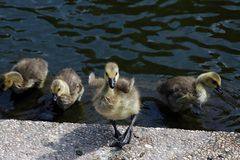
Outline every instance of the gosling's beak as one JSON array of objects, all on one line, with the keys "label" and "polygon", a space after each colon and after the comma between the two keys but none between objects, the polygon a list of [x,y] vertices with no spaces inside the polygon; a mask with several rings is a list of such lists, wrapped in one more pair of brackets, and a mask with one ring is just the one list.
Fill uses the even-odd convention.
[{"label": "gosling's beak", "polygon": [[221,87],[219,86],[215,88],[218,93],[223,94],[223,91]]},{"label": "gosling's beak", "polygon": [[115,87],[116,83],[115,78],[109,78],[108,82],[111,89],[113,89]]},{"label": "gosling's beak", "polygon": [[53,101],[57,101],[57,95],[53,94]]}]

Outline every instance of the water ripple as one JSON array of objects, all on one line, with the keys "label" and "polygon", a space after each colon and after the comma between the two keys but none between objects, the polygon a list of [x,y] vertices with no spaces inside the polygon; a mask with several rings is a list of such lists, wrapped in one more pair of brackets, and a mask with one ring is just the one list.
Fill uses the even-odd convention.
[{"label": "water ripple", "polygon": [[[121,70],[121,74],[130,77],[136,77],[138,86],[143,95],[144,113],[140,115],[139,125],[145,125],[156,126],[156,122],[165,121],[168,127],[177,127],[194,129],[227,130],[240,130],[239,120],[240,70],[240,6],[240,2],[236,0],[212,1],[191,1],[187,3],[175,0],[171,1],[144,0],[140,1],[109,1],[105,0],[81,1],[68,0],[62,1],[19,1],[15,0],[9,1],[3,0],[0,4],[0,40],[1,62],[0,71],[7,71],[19,59],[25,57],[42,57],[48,60],[51,71],[49,77],[53,77],[62,67],[73,67],[84,79],[86,85],[88,74],[93,71],[102,76],[105,62],[114,61],[118,63]],[[223,78],[223,86],[227,93],[227,98],[220,97],[214,94],[210,102],[206,104],[207,111],[203,117],[188,116],[179,118],[177,122],[166,113],[163,118],[161,113],[156,112],[156,108],[161,106],[154,95],[155,89],[153,84],[159,79],[163,79],[177,75],[195,75],[210,70],[218,71]],[[31,110],[31,106],[34,106],[35,100],[28,103],[15,103],[8,98],[8,102],[3,101],[4,97],[0,96],[0,106],[4,104],[3,111],[10,105],[11,111],[2,115],[3,118],[12,118],[27,119],[26,113],[36,113],[36,109]],[[76,106],[56,121],[68,121],[89,123],[93,121],[85,115],[94,115],[94,110],[90,105],[90,99],[88,95],[79,110]],[[81,115],[71,119],[71,114],[75,112]],[[144,124],[144,116],[150,122]],[[152,116],[153,112],[159,114],[154,114],[154,123]],[[44,90],[48,91],[48,85]],[[151,85],[144,85],[150,82]],[[100,120],[96,117],[96,122]],[[159,122],[159,126],[164,124]]]}]

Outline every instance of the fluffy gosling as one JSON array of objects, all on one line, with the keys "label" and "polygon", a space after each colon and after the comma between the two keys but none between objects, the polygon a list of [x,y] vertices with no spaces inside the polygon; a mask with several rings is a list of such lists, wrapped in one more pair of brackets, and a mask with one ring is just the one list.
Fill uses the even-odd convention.
[{"label": "fluffy gosling", "polygon": [[84,92],[84,87],[80,78],[76,72],[73,69],[69,68],[64,68],[66,69],[61,70],[57,76],[55,78],[51,84],[51,91],[53,95],[53,99],[62,110],[66,110],[67,109],[78,100],[79,102]]},{"label": "fluffy gosling", "polygon": [[[92,99],[93,105],[98,113],[110,121],[113,126],[115,132],[114,136],[117,140],[110,144],[111,147],[118,147],[122,148],[125,144],[129,144],[131,139],[133,130],[133,126],[136,120],[138,114],[140,110],[140,99],[139,94],[137,90],[134,86],[134,79],[129,80],[121,78],[119,78],[119,68],[117,64],[112,62],[106,63],[104,78],[95,78],[94,72],[89,75],[89,85],[97,89]],[[116,124],[116,120],[121,120],[126,119],[131,116],[131,123],[123,135],[117,130]]]},{"label": "fluffy gosling", "polygon": [[42,88],[44,85],[44,83],[48,73],[48,64],[44,59],[40,58],[24,58],[12,67],[11,71],[5,73],[0,76],[0,86],[1,90],[5,91],[10,88],[16,93],[21,93],[25,91],[30,88],[35,87]]},{"label": "fluffy gosling", "polygon": [[160,95],[160,99],[165,105],[169,106],[172,111],[175,112],[181,111],[186,109],[192,107],[192,105],[196,105],[200,107],[201,109],[202,104],[206,103],[209,97],[208,90],[213,88],[217,90],[218,92],[222,94],[223,93],[221,87],[221,79],[219,75],[217,73],[213,72],[209,72],[201,74],[196,78],[189,76],[179,76],[169,79],[164,82],[158,82],[157,91],[158,91]]}]

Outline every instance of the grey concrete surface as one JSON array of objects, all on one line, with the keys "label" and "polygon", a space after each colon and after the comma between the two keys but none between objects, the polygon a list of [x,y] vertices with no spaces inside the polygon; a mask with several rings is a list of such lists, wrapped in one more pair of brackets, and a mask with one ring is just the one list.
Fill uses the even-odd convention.
[{"label": "grey concrete surface", "polygon": [[[121,150],[108,147],[108,144],[113,140],[112,135],[112,128],[110,125],[90,124],[55,123],[46,122],[30,121],[5,120],[0,120],[0,159],[7,160],[27,160],[31,159],[44,160],[73,160],[77,159],[98,160],[98,159],[109,160],[141,159],[145,160],[156,159],[203,159],[207,160],[224,159],[240,159],[240,133],[193,131],[176,129],[156,128],[152,128],[134,127],[134,136],[131,144],[127,145]],[[121,125],[120,130],[122,131],[127,127]]]}]

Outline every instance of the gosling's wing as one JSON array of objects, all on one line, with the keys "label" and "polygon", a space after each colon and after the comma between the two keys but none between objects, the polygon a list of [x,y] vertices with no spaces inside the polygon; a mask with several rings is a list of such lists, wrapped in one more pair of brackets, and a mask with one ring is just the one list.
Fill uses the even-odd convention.
[{"label": "gosling's wing", "polygon": [[167,80],[168,81],[163,82],[159,82],[157,89],[157,91],[161,94],[165,95],[168,100],[174,101],[177,103],[187,103],[187,102],[192,100],[195,90],[195,86],[194,88],[195,82],[195,78],[193,77],[178,76]]},{"label": "gosling's wing", "polygon": [[116,86],[119,91],[126,93],[130,92],[133,88],[134,86],[135,80],[133,77],[131,80],[123,79],[119,79]]},{"label": "gosling's wing", "polygon": [[12,67],[12,71],[16,71],[20,73],[23,77],[26,80],[30,80],[30,79],[38,81],[39,80],[44,80],[47,74],[48,70],[48,63],[44,60],[40,58],[25,58],[21,60],[16,64]]},{"label": "gosling's wing", "polygon": [[100,88],[101,87],[104,85],[105,81],[103,78],[96,78],[94,73],[92,72],[89,76],[89,78],[88,83],[90,87]]}]

